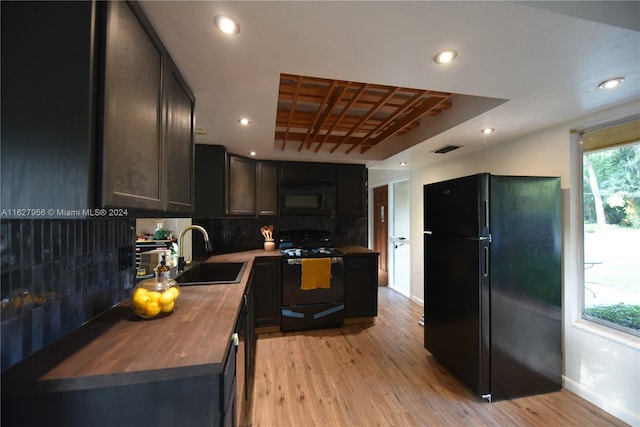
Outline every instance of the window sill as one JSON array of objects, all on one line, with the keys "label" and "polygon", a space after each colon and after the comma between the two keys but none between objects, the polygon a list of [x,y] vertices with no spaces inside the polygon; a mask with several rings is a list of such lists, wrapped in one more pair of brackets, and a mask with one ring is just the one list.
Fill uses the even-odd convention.
[{"label": "window sill", "polygon": [[633,349],[640,351],[640,338],[631,334],[620,331],[583,319],[579,319],[573,323],[576,328],[586,332],[620,344]]}]

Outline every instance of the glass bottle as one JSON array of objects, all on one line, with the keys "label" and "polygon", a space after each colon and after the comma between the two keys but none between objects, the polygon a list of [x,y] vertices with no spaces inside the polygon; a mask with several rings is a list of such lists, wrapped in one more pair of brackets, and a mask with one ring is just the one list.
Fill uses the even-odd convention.
[{"label": "glass bottle", "polygon": [[166,265],[166,255],[163,255],[160,264],[157,268],[157,277],[160,278],[168,278],[170,274],[170,267]]}]

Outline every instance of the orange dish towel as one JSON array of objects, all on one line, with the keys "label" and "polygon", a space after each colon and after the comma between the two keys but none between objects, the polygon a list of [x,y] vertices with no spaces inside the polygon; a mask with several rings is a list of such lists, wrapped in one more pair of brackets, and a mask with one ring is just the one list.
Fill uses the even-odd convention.
[{"label": "orange dish towel", "polygon": [[324,288],[329,289],[331,280],[331,258],[327,257],[325,258],[306,258],[302,259],[301,270],[301,284],[300,289],[305,290],[311,290],[319,288]]}]

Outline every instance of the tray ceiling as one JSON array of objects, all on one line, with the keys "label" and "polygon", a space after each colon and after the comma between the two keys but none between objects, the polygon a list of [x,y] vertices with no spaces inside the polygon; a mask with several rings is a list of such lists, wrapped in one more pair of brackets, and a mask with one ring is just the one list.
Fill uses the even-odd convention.
[{"label": "tray ceiling", "polygon": [[421,125],[420,118],[426,116],[437,116],[444,113],[453,106],[452,99],[454,94],[445,92],[320,78],[288,74],[280,74],[275,135],[275,143],[282,151],[289,150],[294,147],[299,151],[309,151],[317,153],[321,150],[333,153],[338,150],[345,154],[362,154],[378,144],[389,144],[391,136],[401,136]]}]

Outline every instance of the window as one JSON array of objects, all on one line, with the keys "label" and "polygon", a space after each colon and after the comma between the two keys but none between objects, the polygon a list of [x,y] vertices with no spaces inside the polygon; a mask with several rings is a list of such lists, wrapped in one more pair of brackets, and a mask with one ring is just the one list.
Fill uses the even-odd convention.
[{"label": "window", "polygon": [[583,149],[584,255],[584,277],[583,318],[640,336],[640,119],[626,124],[583,134]]}]

